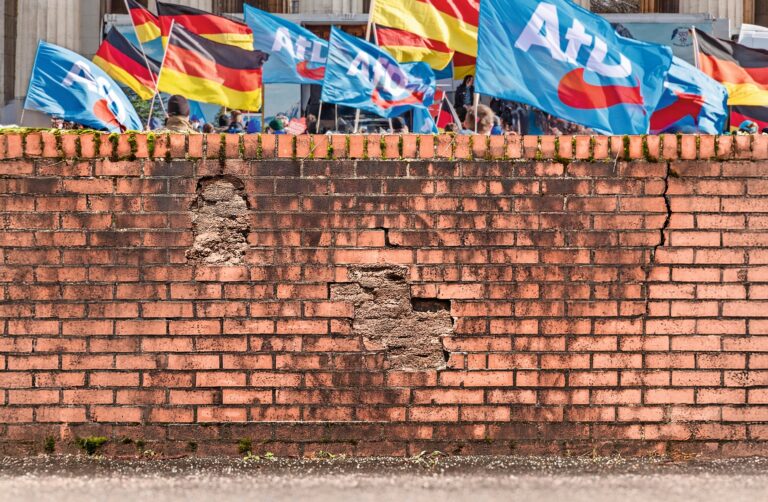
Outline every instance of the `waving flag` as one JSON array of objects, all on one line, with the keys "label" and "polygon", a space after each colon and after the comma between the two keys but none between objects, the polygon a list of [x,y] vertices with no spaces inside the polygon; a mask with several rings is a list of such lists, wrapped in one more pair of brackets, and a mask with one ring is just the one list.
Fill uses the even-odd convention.
[{"label": "waving flag", "polygon": [[[376,0],[372,14],[372,22],[381,26],[408,32],[427,40],[444,44],[448,50],[461,52],[473,56],[477,54],[478,38],[478,22],[479,0]],[[423,46],[415,44],[412,51],[417,55],[403,60],[418,61],[419,53],[423,52]],[[448,64],[447,60],[442,67],[436,65],[435,69],[441,69]],[[400,53],[405,51],[404,45],[400,45]],[[379,40],[380,45],[384,46],[388,45]]]},{"label": "waving flag", "polygon": [[140,43],[144,44],[154,40],[161,36],[160,24],[158,18],[135,0],[126,0],[130,16],[135,29],[136,35]]},{"label": "waving flag", "polygon": [[399,62],[416,62],[421,61],[430,65],[433,69],[442,70],[450,64],[454,51],[449,48],[444,43],[425,38],[411,32],[394,28],[376,26],[375,31],[377,44],[388,52]]},{"label": "waving flag", "polygon": [[253,35],[250,28],[246,25],[211,13],[190,7],[170,4],[162,2],[157,2],[157,6],[164,45],[170,31],[172,22],[182,26],[190,32],[219,43],[239,47],[246,50],[253,50]]},{"label": "waving flag", "polygon": [[247,50],[236,47],[217,43],[190,32],[180,25],[174,25],[166,50],[166,59],[158,79],[158,89],[169,94],[179,94],[191,99],[207,103],[217,104],[235,109],[257,111],[262,107],[262,66],[269,56],[259,51]]},{"label": "waving flag", "polygon": [[394,58],[380,48],[333,27],[331,33],[328,60],[321,98],[323,102],[347,106],[371,112],[386,118],[395,117],[411,109],[428,107],[432,102],[435,91],[435,75],[426,63],[412,63],[399,65]]},{"label": "waving flag", "polygon": [[723,132],[728,118],[728,110],[727,105],[728,93],[726,88],[680,58],[674,57],[665,85],[665,91],[651,118],[650,132],[655,135],[668,130],[678,131],[682,128],[687,128],[693,131],[709,134],[719,134]]},{"label": "waving flag", "polygon": [[750,48],[734,42],[718,39],[699,30],[695,30],[695,47],[697,51],[697,58],[699,69],[728,88],[729,97],[728,104],[735,106],[768,106],[768,51]]},{"label": "waving flag", "polygon": [[324,75],[328,49],[328,43],[302,27],[256,8],[244,4],[245,21],[252,31],[254,39],[253,48],[271,55],[265,67],[265,83],[322,84]]},{"label": "waving flag", "polygon": [[114,26],[106,36],[92,61],[114,79],[130,88],[144,100],[152,99],[155,94],[155,85],[160,64],[156,61],[149,58],[145,59],[143,54],[126,39]]},{"label": "waving flag", "polygon": [[672,53],[669,48],[619,37],[606,20],[566,0],[518,0],[511,9],[508,0],[482,0],[481,5],[476,91],[482,94],[529,104],[555,116],[602,132],[614,134],[643,134],[648,132],[651,115],[656,108],[664,89],[663,85],[672,60]]},{"label": "waving flag", "polygon": [[126,130],[142,130],[142,124],[131,103],[117,84],[98,67],[83,57],[67,49],[41,41],[38,47],[24,108],[33,109],[99,130],[105,129],[111,132],[120,132]]}]

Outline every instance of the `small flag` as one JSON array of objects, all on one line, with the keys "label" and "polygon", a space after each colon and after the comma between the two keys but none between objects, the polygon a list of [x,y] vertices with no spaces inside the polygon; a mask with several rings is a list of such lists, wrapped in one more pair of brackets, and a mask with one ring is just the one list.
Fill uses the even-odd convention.
[{"label": "small flag", "polygon": [[131,103],[117,84],[100,68],[85,58],[67,49],[41,41],[38,46],[24,108],[33,109],[99,130],[107,130],[111,132],[119,132],[127,130],[142,130],[142,124]]},{"label": "small flag", "polygon": [[768,128],[768,107],[756,106],[732,106],[730,112],[730,128],[732,131],[737,130],[744,121],[752,121],[756,123],[758,127],[758,131],[762,132],[764,129]]},{"label": "small flag", "polygon": [[768,51],[750,48],[734,42],[718,39],[695,29],[695,45],[698,64],[699,69],[726,87],[729,94],[728,104],[732,106],[768,106]]},{"label": "small flag", "polygon": [[672,51],[668,47],[631,40],[619,36],[605,19],[567,1],[516,0],[512,9],[509,0],[481,0],[476,83],[476,92],[494,97],[528,104],[555,116],[605,133],[616,134],[646,134],[649,129],[651,116],[661,98],[667,73],[672,61]]},{"label": "small flag", "polygon": [[256,8],[244,4],[245,21],[252,30],[254,38],[253,48],[271,55],[265,67],[265,83],[322,84],[324,75],[329,43],[302,27]]},{"label": "small flag", "polygon": [[367,111],[386,118],[398,116],[409,110],[420,107],[425,108],[432,104],[436,84],[433,70],[425,63],[398,64],[393,57],[379,47],[332,27],[330,41],[328,60],[321,98],[323,102],[347,106]]},{"label": "small flag", "polygon": [[706,134],[721,134],[724,130],[728,116],[728,109],[727,105],[728,93],[725,87],[683,60],[675,57],[668,74],[664,93],[651,118],[650,133],[657,134],[672,130],[677,132],[686,127],[691,132],[698,132]]},{"label": "small flag", "polygon": [[245,24],[190,7],[170,4],[162,2],[157,2],[157,6],[164,46],[170,30],[172,22],[185,28],[190,32],[219,43],[239,47],[245,50],[253,50],[253,35],[251,29]]},{"label": "small flag", "polygon": [[112,27],[106,36],[92,61],[114,79],[130,88],[144,100],[152,99],[155,94],[155,85],[160,64],[151,58],[147,58],[122,35],[116,28]]},{"label": "small flag", "polygon": [[225,106],[234,109],[256,111],[260,110],[262,105],[262,67],[268,56],[260,51],[246,50],[236,47],[217,43],[190,32],[180,25],[174,25],[166,50],[166,58],[158,79],[158,90],[171,94],[179,94],[193,100]]},{"label": "small flag", "polygon": [[161,36],[161,30],[158,18],[135,0],[126,0],[130,16],[135,29],[138,40],[142,44],[150,42]]}]

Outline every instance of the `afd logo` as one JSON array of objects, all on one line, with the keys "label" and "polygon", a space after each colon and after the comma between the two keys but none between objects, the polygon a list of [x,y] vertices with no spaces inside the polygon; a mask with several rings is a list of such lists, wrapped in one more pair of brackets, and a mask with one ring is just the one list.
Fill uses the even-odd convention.
[{"label": "afd logo", "polygon": [[294,61],[298,61],[295,67],[297,73],[303,78],[319,81],[323,80],[325,73],[326,56],[323,54],[326,48],[323,42],[309,40],[303,36],[298,36],[294,42],[291,37],[291,32],[287,29],[282,27],[277,29],[272,49],[273,52],[285,51]]},{"label": "afd logo", "polygon": [[359,50],[346,74],[351,77],[355,77],[364,81],[373,88],[370,99],[375,105],[384,110],[398,106],[422,104],[429,95],[434,92],[432,88],[419,79],[411,81],[398,65],[390,63],[386,58],[377,59],[365,52]]},{"label": "afd logo", "polygon": [[[578,109],[601,109],[620,104],[642,105],[644,101],[640,90],[640,85],[636,78],[632,78],[632,63],[624,54],[617,54],[618,60],[613,64],[608,63],[608,46],[604,39],[587,33],[585,26],[574,17],[572,26],[565,32],[565,40],[561,40],[560,25],[556,5],[542,2],[537,7],[515,44],[516,48],[528,52],[533,45],[547,49],[554,60],[580,66],[564,75],[559,83],[558,96],[565,105]],[[626,79],[634,85],[604,85],[601,81],[601,77],[612,79]],[[577,60],[582,49],[588,50],[589,57],[584,65]]]},{"label": "afd logo", "polygon": [[75,61],[62,83],[66,87],[77,85],[83,86],[90,93],[102,97],[93,102],[91,113],[106,125],[125,130],[125,124],[129,118],[129,112],[125,107],[120,96],[116,93],[112,83],[106,78],[93,75],[86,63],[79,61]]}]

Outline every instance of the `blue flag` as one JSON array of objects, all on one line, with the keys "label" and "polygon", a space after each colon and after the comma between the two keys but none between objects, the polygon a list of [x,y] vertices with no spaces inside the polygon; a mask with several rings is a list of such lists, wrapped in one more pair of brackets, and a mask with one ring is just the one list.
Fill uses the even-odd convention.
[{"label": "blue flag", "polygon": [[422,62],[405,64],[400,64],[391,56],[380,48],[333,27],[331,33],[328,59],[321,100],[324,102],[347,106],[370,112],[386,118],[398,116],[412,109],[429,106],[433,101],[436,84],[434,74],[428,64]]},{"label": "blue flag", "polygon": [[270,58],[263,68],[263,82],[269,83],[322,84],[324,75],[328,49],[328,43],[301,26],[245,4],[244,9],[245,21],[254,33],[254,49],[270,54]]},{"label": "blue flag", "polygon": [[427,108],[420,107],[413,109],[413,128],[411,132],[421,134],[438,134],[439,132],[437,125]]},{"label": "blue flag", "polygon": [[682,59],[675,57],[669,71],[665,85],[665,91],[651,118],[650,132],[655,135],[664,132],[679,132],[713,134],[720,134],[724,132],[728,117],[728,92],[725,87]]},{"label": "blue flag", "polygon": [[99,130],[105,129],[111,132],[120,132],[126,130],[142,130],[142,123],[130,102],[118,85],[103,71],[88,60],[73,52],[58,46],[40,41],[24,107],[28,109],[33,109]]},{"label": "blue flag", "polygon": [[663,85],[672,60],[672,50],[666,47],[627,39],[618,35],[607,21],[567,0],[517,0],[512,8],[510,0],[481,0],[480,5],[476,89],[479,93],[529,104],[553,115],[609,134],[641,134],[648,133],[651,115],[656,108],[664,89]]}]

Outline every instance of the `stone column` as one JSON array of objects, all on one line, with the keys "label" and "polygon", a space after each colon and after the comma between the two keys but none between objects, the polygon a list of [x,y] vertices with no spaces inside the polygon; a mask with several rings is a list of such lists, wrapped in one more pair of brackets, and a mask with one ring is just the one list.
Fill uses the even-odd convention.
[{"label": "stone column", "polygon": [[80,16],[82,0],[26,0],[18,3],[15,93],[15,97],[20,98],[25,96],[39,39],[79,52],[80,50]]}]

